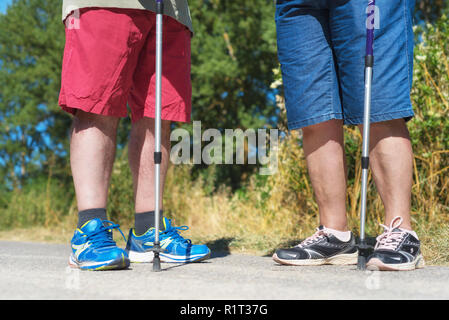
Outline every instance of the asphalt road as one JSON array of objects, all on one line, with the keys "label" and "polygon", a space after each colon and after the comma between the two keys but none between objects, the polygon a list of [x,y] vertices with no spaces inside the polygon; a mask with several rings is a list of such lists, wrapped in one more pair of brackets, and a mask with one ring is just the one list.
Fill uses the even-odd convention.
[{"label": "asphalt road", "polygon": [[449,268],[441,267],[430,267],[410,272],[389,272],[357,271],[355,266],[290,267],[277,265],[270,257],[266,257],[220,253],[213,253],[211,259],[200,263],[184,265],[162,264],[163,271],[159,273],[152,273],[150,264],[132,264],[129,270],[92,272],[68,268],[67,262],[70,251],[69,245],[29,243],[0,241],[0,299],[152,299],[185,300],[257,300],[342,299],[449,299]]}]

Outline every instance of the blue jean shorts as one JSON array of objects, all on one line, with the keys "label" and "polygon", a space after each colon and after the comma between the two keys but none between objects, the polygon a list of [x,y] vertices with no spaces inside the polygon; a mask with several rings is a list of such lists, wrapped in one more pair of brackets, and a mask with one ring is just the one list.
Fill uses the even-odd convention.
[{"label": "blue jean shorts", "polygon": [[[282,72],[289,130],[293,130],[334,119],[342,119],[346,125],[357,125],[363,123],[364,92],[364,60],[366,48],[366,26],[368,1],[356,0],[276,0],[276,19],[278,54]],[[375,32],[371,119],[372,123],[404,118],[407,122],[414,116],[410,95],[413,73],[413,60],[414,38],[412,23],[415,0],[376,0],[378,24]]]}]

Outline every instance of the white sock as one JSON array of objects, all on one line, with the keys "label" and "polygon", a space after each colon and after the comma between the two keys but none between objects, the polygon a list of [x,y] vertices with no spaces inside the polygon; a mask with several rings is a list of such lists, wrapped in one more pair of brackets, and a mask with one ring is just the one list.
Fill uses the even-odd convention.
[{"label": "white sock", "polygon": [[328,228],[326,228],[327,231],[332,234],[338,239],[341,241],[346,242],[347,242],[350,240],[351,236],[351,231],[345,231],[345,232],[332,229]]},{"label": "white sock", "polygon": [[412,235],[418,240],[419,240],[419,239],[415,231],[411,230],[404,229],[402,228],[398,228],[401,230],[411,234]]}]

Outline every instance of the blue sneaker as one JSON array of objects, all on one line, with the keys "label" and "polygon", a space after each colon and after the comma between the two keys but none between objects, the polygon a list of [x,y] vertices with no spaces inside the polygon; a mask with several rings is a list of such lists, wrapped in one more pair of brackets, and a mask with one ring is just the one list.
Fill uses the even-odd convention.
[{"label": "blue sneaker", "polygon": [[103,221],[97,218],[86,222],[81,228],[77,228],[71,241],[72,253],[69,259],[69,265],[73,267],[85,270],[100,270],[123,269],[129,267],[130,261],[126,252],[122,249],[118,247],[113,239],[112,230],[117,228],[125,239],[118,225],[106,220]]},{"label": "blue sneaker", "polygon": [[[159,241],[161,247],[164,251],[160,253],[161,262],[178,263],[186,263],[202,261],[210,257],[210,249],[205,245],[193,245],[190,239],[184,239],[178,232],[188,230],[188,226],[176,227],[171,226],[171,220],[164,217],[163,222],[165,227],[165,231],[160,231]],[[134,229],[130,229],[126,250],[130,258],[131,262],[139,262],[143,263],[148,262],[152,262],[154,254],[150,250],[152,249],[155,236],[155,228],[150,228],[147,232],[140,236],[136,236]]]}]

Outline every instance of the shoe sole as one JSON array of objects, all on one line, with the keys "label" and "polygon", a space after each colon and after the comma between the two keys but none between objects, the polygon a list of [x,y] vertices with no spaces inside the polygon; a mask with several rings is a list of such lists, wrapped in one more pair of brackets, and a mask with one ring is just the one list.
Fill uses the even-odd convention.
[{"label": "shoe sole", "polygon": [[[182,256],[172,255],[164,253],[160,253],[160,258],[161,262],[168,263],[187,263],[198,262],[203,261],[209,258],[211,254],[210,252],[206,254],[201,254],[189,256]],[[131,263],[153,263],[154,253],[151,251],[147,252],[143,252],[129,251],[128,254]]]},{"label": "shoe sole", "polygon": [[274,261],[280,264],[286,265],[297,266],[312,266],[327,265],[325,264],[332,265],[352,265],[357,264],[358,252],[350,254],[341,254],[333,256],[328,258],[320,259],[304,259],[292,260],[282,259],[278,257],[276,253],[272,257]]},{"label": "shoe sole", "polygon": [[130,266],[130,259],[122,255],[122,256],[116,259],[103,262],[100,263],[96,262],[85,263],[79,262],[71,255],[69,258],[69,266],[73,268],[90,271],[99,271],[114,270],[125,269]]},{"label": "shoe sole", "polygon": [[367,269],[373,271],[412,271],[416,269],[420,269],[425,267],[425,262],[422,255],[420,255],[413,261],[408,263],[396,264],[387,264],[383,263],[380,259],[376,258],[373,258],[368,261],[367,265]]}]

